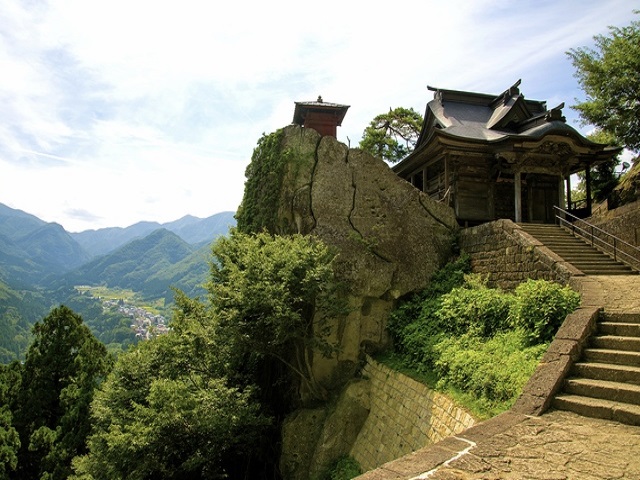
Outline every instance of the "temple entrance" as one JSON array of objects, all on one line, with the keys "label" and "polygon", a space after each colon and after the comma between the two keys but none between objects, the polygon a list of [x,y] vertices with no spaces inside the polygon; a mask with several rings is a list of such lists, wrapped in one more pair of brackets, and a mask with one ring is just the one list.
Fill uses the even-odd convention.
[{"label": "temple entrance", "polygon": [[554,223],[555,217],[554,206],[557,206],[559,201],[558,180],[557,176],[538,174],[527,174],[528,214],[528,222],[533,223]]}]

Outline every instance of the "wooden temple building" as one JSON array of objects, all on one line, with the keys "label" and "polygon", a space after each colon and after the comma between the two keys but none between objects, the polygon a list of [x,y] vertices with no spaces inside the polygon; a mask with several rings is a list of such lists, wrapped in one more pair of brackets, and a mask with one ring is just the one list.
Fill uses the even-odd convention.
[{"label": "wooden temple building", "polygon": [[396,173],[433,198],[446,202],[454,208],[460,225],[473,225],[501,218],[511,219],[517,222],[554,223],[554,206],[572,207],[570,175],[582,171],[586,172],[587,205],[571,212],[583,218],[591,215],[590,188],[590,168],[615,156],[621,149],[592,142],[566,123],[562,113],[563,104],[547,110],[546,102],[527,99],[519,92],[519,81],[500,95],[429,88],[434,94],[434,99],[427,104],[424,123],[414,151],[392,168]]},{"label": "wooden temple building", "polygon": [[348,110],[349,106],[335,103],[324,102],[320,95],[316,101],[300,102],[295,102],[295,106],[293,124],[299,125],[308,128],[312,128],[317,131],[323,136],[329,136],[336,137],[337,127],[340,126]]}]

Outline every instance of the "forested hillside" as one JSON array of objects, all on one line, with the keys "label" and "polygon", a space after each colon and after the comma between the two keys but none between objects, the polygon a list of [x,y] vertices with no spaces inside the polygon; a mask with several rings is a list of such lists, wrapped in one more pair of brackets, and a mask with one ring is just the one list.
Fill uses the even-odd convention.
[{"label": "forested hillside", "polygon": [[131,344],[137,341],[128,315],[108,310],[102,300],[83,294],[74,288],[78,285],[103,286],[135,292],[138,304],[146,300],[150,305],[159,303],[166,312],[170,312],[175,287],[192,296],[204,294],[203,283],[207,280],[211,243],[221,235],[226,235],[235,222],[232,212],[223,212],[204,219],[188,216],[162,225],[155,222],[141,222],[126,228],[103,229],[69,234],[60,225],[45,222],[30,214],[0,204],[0,362],[6,363],[12,360],[24,358],[32,325],[43,317],[50,308],[62,304],[68,305],[82,315],[94,334],[113,351],[125,350]]}]

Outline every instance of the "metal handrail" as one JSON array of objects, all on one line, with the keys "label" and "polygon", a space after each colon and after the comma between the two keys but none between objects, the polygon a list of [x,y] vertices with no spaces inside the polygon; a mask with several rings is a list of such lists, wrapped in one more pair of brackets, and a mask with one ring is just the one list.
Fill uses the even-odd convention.
[{"label": "metal handrail", "polygon": [[[614,260],[622,262],[640,271],[640,248],[639,248],[572,214],[556,206],[553,206],[557,213],[555,217],[557,223],[571,230],[574,235],[579,236],[591,243],[591,245],[612,256]],[[586,228],[582,228],[576,225],[577,221],[583,223]],[[567,217],[574,219],[570,222]]]}]

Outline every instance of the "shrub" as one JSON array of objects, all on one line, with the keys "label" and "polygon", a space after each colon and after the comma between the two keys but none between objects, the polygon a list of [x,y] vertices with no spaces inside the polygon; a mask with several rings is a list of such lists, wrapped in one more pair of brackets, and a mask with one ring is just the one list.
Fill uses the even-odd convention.
[{"label": "shrub", "polygon": [[331,469],[322,476],[322,480],[349,480],[358,476],[362,473],[361,468],[357,461],[351,457],[346,455],[339,458]]},{"label": "shrub", "polygon": [[445,338],[433,348],[439,357],[435,362],[435,369],[440,378],[439,387],[452,386],[471,393],[480,398],[484,397],[492,403],[510,401],[514,400],[519,394],[538,364],[540,358],[547,348],[546,344],[526,347],[526,339],[522,331],[511,331],[499,333],[487,341],[470,334],[466,334],[458,338]]},{"label": "shrub", "polygon": [[576,309],[580,302],[580,295],[569,287],[542,280],[528,280],[517,287],[515,291],[515,300],[510,313],[510,321],[513,327],[524,330],[529,345],[550,342],[567,315]]},{"label": "shrub", "polygon": [[436,315],[440,329],[448,334],[459,335],[470,333],[482,337],[489,337],[508,328],[509,311],[513,302],[513,296],[498,289],[492,289],[487,287],[478,275],[467,275],[463,286],[455,288],[441,297],[441,303]]},{"label": "shrub", "polygon": [[387,329],[401,351],[405,335],[404,329],[419,317],[425,324],[424,319],[433,319],[432,314],[440,308],[440,296],[463,284],[465,275],[471,272],[470,258],[467,254],[463,254],[434,273],[427,288],[420,292],[414,294],[400,304],[391,314],[388,322]]}]

